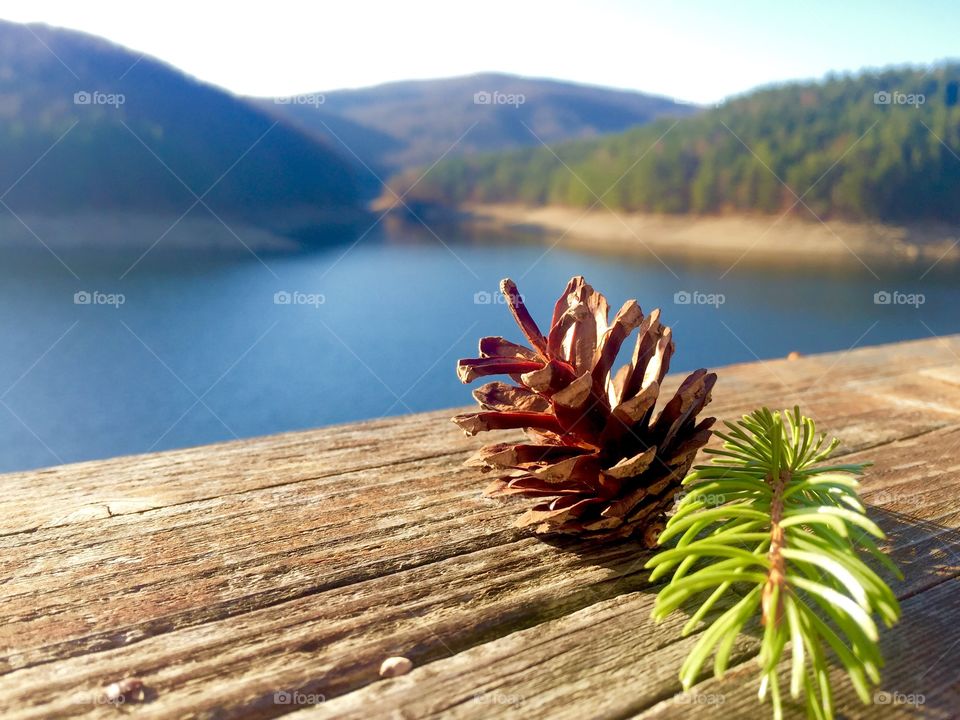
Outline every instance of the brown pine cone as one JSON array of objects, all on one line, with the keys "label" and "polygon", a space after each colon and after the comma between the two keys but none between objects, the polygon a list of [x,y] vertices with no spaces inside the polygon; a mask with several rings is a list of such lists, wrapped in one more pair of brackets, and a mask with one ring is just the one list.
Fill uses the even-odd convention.
[{"label": "brown pine cone", "polygon": [[[709,440],[714,417],[697,421],[697,415],[708,402],[717,376],[701,368],[688,376],[670,401],[653,417],[660,388],[674,350],[670,328],[659,324],[659,309],[645,317],[635,300],[627,301],[610,324],[607,300],[580,277],[572,278],[555,306],[548,336],[541,334],[511,279],[501,281],[501,290],[530,348],[494,336],[480,339],[480,358],[458,360],[458,375],[465,384],[481,376],[508,375],[515,384],[491,382],[473,391],[482,410],[452,418],[469,436],[486,430],[525,429],[529,442],[486,445],[469,462],[498,477],[486,490],[489,496],[520,495],[537,501],[517,522],[519,527],[534,526],[537,533],[569,533],[597,539],[624,538],[640,532],[644,543],[652,547],[675,496],[699,449]],[[638,335],[630,362],[612,376],[611,370],[622,345],[636,328]]]}]

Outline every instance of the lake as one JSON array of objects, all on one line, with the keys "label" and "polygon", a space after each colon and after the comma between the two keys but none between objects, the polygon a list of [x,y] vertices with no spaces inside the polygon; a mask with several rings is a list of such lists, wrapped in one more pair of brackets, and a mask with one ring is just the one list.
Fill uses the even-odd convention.
[{"label": "lake", "polygon": [[[919,279],[926,266],[873,267],[879,279],[857,263],[814,269],[762,269],[742,263],[721,278],[730,265],[604,257],[501,237],[443,231],[443,243],[421,229],[379,228],[357,244],[339,243],[311,253],[262,255],[171,252],[160,245],[133,267],[130,253],[63,251],[58,260],[44,250],[0,250],[0,325],[5,351],[0,357],[0,470],[5,471],[192,445],[471,403],[470,388],[458,383],[453,369],[457,357],[472,356],[481,334],[519,338],[505,305],[495,299],[500,278],[514,277],[538,321],[545,325],[557,296],[570,276],[579,273],[608,296],[613,309],[635,296],[645,311],[661,306],[676,338],[675,371],[786,355],[791,351],[812,353],[960,331],[960,285],[955,268],[940,268]],[[877,292],[895,293],[888,304],[874,302]]]}]

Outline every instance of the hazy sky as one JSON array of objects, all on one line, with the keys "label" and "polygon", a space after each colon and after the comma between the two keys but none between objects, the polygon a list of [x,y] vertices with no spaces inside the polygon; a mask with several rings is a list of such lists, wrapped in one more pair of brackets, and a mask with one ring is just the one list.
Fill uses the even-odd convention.
[{"label": "hazy sky", "polygon": [[489,70],[631,88],[705,104],[774,81],[823,76],[826,72],[905,63],[927,63],[960,54],[960,0],[933,0],[921,2],[806,0],[789,3],[764,0],[733,2],[526,1],[522,0],[471,2],[420,0],[397,2],[274,0],[252,3],[167,0],[161,3],[61,0],[4,0],[0,5],[0,17],[20,22],[39,21],[96,34],[166,61],[199,78],[241,94],[282,95],[374,84],[398,79],[449,76]]}]

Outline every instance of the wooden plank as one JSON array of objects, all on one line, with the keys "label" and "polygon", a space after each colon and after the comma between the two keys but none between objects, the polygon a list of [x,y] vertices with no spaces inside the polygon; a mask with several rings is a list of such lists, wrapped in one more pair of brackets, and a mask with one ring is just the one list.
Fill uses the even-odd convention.
[{"label": "wooden plank", "polygon": [[[485,644],[489,653],[527,627],[534,638],[549,638],[553,622],[579,611],[605,613],[597,603],[631,592],[641,605],[629,626],[614,624],[612,635],[602,636],[591,620],[595,642],[575,643],[587,653],[575,661],[580,668],[605,667],[599,655],[623,654],[636,644],[631,638],[649,635],[682,656],[672,628],[654,628],[648,619],[652,594],[636,592],[646,588],[645,556],[631,544],[587,550],[570,545],[554,547],[534,539],[523,539],[327,590],[226,619],[150,635],[135,643],[89,655],[39,664],[0,676],[0,696],[13,716],[31,717],[87,711],[94,718],[114,709],[78,704],[77,699],[95,697],[100,686],[130,673],[143,677],[158,695],[150,704],[150,713],[167,716],[216,714],[222,717],[249,715],[273,716],[289,709],[274,704],[274,693],[289,690],[331,698],[318,711],[337,717],[348,710],[332,698],[368,686],[341,699],[368,714],[376,707],[397,707],[364,694],[403,680],[376,682],[379,663],[387,655],[404,654],[420,665],[429,664],[443,678],[451,662],[460,674],[476,674],[469,648]],[[870,493],[884,493],[892,509],[908,507],[914,516],[929,520],[915,532],[908,528],[897,535],[898,545],[913,553],[932,532],[929,523],[955,528],[960,510],[960,474],[956,469],[941,473],[936,468],[953,463],[953,449],[960,440],[960,428],[956,426],[870,451],[877,464],[869,479]],[[564,707],[572,702],[561,685],[548,692],[541,685],[518,693],[542,703],[556,695]],[[671,669],[662,682],[674,682],[678,658],[638,653],[638,660]],[[589,694],[580,688],[580,710],[594,706],[609,687],[594,676]],[[645,665],[631,670],[654,695],[669,691]],[[415,708],[416,698],[431,698],[430,685],[418,681],[403,699]],[[901,593],[918,593],[932,581],[914,572]],[[538,660],[550,656],[550,649],[529,656],[532,677],[536,678]],[[465,706],[479,717],[489,710],[480,702]],[[935,477],[942,495],[925,492]],[[920,456],[930,457],[931,464],[906,463]],[[497,676],[498,687],[512,688],[504,677]],[[463,692],[486,685],[471,686],[461,677]]]},{"label": "wooden plank", "polygon": [[[20,667],[136,641],[145,636],[244,612],[507,542],[521,534],[509,527],[514,510],[477,496],[475,472],[436,458],[394,467],[391,476],[365,471],[297,484],[281,491],[263,490],[177,506],[135,516],[120,517],[93,535],[83,525],[47,528],[31,533],[30,545],[17,553],[19,538],[0,538],[2,574],[12,578],[0,600],[0,647],[18,648],[0,659],[0,669]],[[90,593],[105,590],[112,601],[91,606],[80,601]],[[425,498],[429,489],[449,488]]]},{"label": "wooden plank", "polygon": [[380,661],[389,654],[405,654],[421,664],[507,632],[576,610],[639,585],[644,574],[635,562],[637,549],[626,546],[599,551],[585,558],[574,552],[545,555],[539,540],[525,539],[323,592],[222,620],[158,634],[119,648],[98,652],[94,664],[88,655],[40,664],[0,676],[0,693],[5,711],[28,717],[78,712],[70,694],[78,692],[93,693],[113,677],[135,674],[145,678],[159,694],[151,709],[179,717],[189,710],[240,716],[257,710],[270,715],[273,693],[287,688],[333,695],[356,688],[375,678]]},{"label": "wooden plank", "polygon": [[[646,632],[654,597],[648,593],[635,593],[606,600],[542,626],[513,634],[498,642],[481,645],[459,654],[456,662],[444,660],[427,665],[402,678],[385,681],[287,716],[292,719],[339,718],[345,720],[390,717],[418,718],[516,718],[547,717],[560,719],[637,717],[645,720],[722,715],[733,718],[767,717],[770,709],[757,703],[754,656],[759,644],[754,636],[739,639],[730,657],[746,661],[719,682],[704,682],[686,694],[673,690],[678,669],[698,637],[679,638],[682,619],[672,618],[652,632]],[[834,673],[838,718],[906,717],[955,718],[955,708],[960,706],[954,663],[935,662],[960,642],[960,628],[954,620],[960,611],[960,582],[954,579],[904,601],[905,621],[885,635],[882,645],[889,659],[877,707],[863,707],[839,672]],[[788,717],[805,718],[799,703],[791,702]],[[919,707],[911,706],[907,696],[924,699]],[[893,707],[881,707],[888,696]]]},{"label": "wooden plank", "polygon": [[[681,698],[677,670],[698,637],[679,638],[679,629],[687,618],[678,612],[658,626],[650,618],[657,587],[601,602],[558,620],[512,634],[413,671],[408,677],[377,682],[300,714],[307,716],[347,718],[380,717],[372,708],[404,708],[405,717],[447,717],[484,718],[495,705],[498,717],[617,718],[631,715],[670,697],[668,717],[687,717],[704,711],[706,705],[736,702],[737,711],[730,717],[750,717],[757,713],[754,685],[745,682],[756,674],[751,660],[746,675],[722,684],[722,690],[707,682],[692,694]],[[877,464],[867,481],[865,496],[883,499],[888,507],[874,514],[889,535],[894,557],[907,577],[893,587],[901,598],[921,597],[960,573],[960,467],[940,477],[929,466],[912,463],[904,470],[902,461],[930,451],[933,464],[949,455],[960,438],[960,427],[870,451]],[[937,689],[893,674],[900,665],[888,667],[886,688],[915,687],[933,692]],[[739,643],[732,659],[750,660],[759,646],[755,638],[745,637]],[[938,478],[938,492],[927,492],[933,478]],[[849,717],[870,717],[869,710]],[[895,510],[910,510],[909,516]]]},{"label": "wooden plank", "polygon": [[[902,605],[903,621],[883,635],[880,643],[888,663],[884,669],[884,681],[874,694],[874,705],[865,707],[853,691],[841,670],[833,668],[831,677],[836,693],[835,699],[836,716],[853,720],[872,720],[876,718],[924,718],[928,720],[955,720],[960,706],[960,690],[955,652],[960,645],[960,580],[954,578],[918,595],[908,598]],[[758,705],[755,692],[745,691],[756,687],[756,664],[751,661],[733,669],[722,681],[711,680],[699,684],[683,695],[676,695],[633,716],[639,720],[660,720],[689,717],[693,708],[711,704],[728,717],[760,716],[770,711]],[[785,718],[800,720],[806,716],[801,702],[791,699],[788,689],[785,693]],[[781,684],[789,689],[789,665],[785,663],[781,669]]]},{"label": "wooden plank", "polygon": [[449,410],[409,416],[231,442],[155,454],[130,456],[61,466],[35,471],[0,475],[0,535],[31,531],[39,527],[83,522],[265,488],[272,488],[358,470],[387,469],[402,462],[459,454],[479,444],[457,432],[445,432],[439,438],[433,433],[449,416]]},{"label": "wooden plank", "polygon": [[[81,654],[129,643],[152,634],[230,616],[407,568],[498,545],[521,535],[509,528],[516,509],[478,497],[476,471],[462,467],[464,452],[391,465],[389,474],[379,467],[287,483],[101,520],[93,532],[88,523],[58,524],[31,532],[25,549],[18,535],[0,538],[0,547],[6,550],[0,570],[12,578],[12,588],[0,597],[0,642],[7,638],[15,651],[0,656],[0,668],[20,668],[59,657]],[[834,426],[857,447],[877,443],[875,433],[864,431],[865,419],[903,437],[929,431],[948,422],[934,413],[898,412],[897,406],[864,398],[845,397],[848,418],[837,418]],[[110,588],[111,601],[92,608],[78,601],[90,588]],[[462,437],[443,415],[433,418],[433,438]],[[144,605],[154,609],[150,618],[142,618]],[[184,596],[184,583],[193,591]]]}]

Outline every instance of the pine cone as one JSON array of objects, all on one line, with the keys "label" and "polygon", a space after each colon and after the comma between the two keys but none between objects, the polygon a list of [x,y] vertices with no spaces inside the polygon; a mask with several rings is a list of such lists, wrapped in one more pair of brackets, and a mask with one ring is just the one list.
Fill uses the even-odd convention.
[{"label": "pine cone", "polygon": [[[702,369],[690,374],[653,420],[660,387],[674,350],[671,329],[659,323],[659,309],[645,317],[635,300],[627,301],[610,324],[607,300],[579,276],[571,279],[555,306],[548,336],[542,335],[512,281],[505,278],[500,288],[516,321],[531,347],[525,347],[495,336],[480,339],[480,358],[458,360],[457,373],[464,384],[484,375],[509,375],[515,384],[491,382],[473,391],[482,410],[452,418],[470,436],[482,431],[524,428],[530,442],[490,444],[467,462],[499,476],[486,490],[488,496],[521,495],[538,501],[516,522],[519,527],[534,526],[538,533],[569,533],[597,539],[625,538],[639,531],[645,544],[652,547],[663,525],[664,518],[698,450],[708,441],[715,418],[695,419],[708,401],[717,376]],[[635,328],[638,334],[631,361],[611,377],[612,368],[621,347]]]}]

